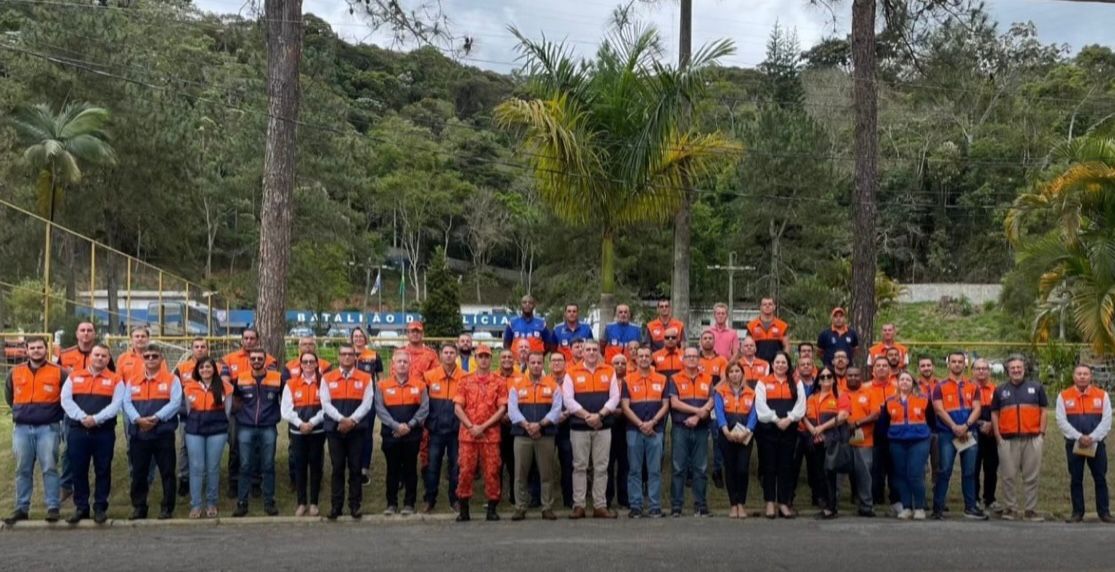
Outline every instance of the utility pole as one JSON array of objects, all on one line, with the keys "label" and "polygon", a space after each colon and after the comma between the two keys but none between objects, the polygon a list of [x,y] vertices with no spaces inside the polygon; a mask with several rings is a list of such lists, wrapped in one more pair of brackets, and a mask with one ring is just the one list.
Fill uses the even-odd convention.
[{"label": "utility pole", "polygon": [[713,265],[705,267],[709,270],[725,271],[728,275],[728,299],[727,303],[728,309],[728,325],[732,328],[734,299],[734,274],[738,271],[755,271],[754,267],[749,265],[739,266],[735,265],[736,252],[729,252],[728,264],[726,266],[720,265]]}]

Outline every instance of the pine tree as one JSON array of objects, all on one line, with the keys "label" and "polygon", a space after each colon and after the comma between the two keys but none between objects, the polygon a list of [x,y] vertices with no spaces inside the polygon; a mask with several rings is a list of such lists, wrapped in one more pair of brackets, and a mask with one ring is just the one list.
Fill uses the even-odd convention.
[{"label": "pine tree", "polygon": [[458,335],[463,329],[460,311],[460,286],[456,277],[449,269],[444,250],[440,248],[435,251],[431,262],[427,279],[429,285],[428,294],[421,307],[426,337],[452,337]]}]

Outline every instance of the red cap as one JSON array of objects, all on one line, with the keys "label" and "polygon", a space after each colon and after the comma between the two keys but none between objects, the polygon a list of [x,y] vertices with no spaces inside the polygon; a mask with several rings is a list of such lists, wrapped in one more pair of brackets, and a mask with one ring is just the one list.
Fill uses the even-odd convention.
[{"label": "red cap", "polygon": [[835,316],[837,313],[846,315],[845,309],[841,307],[835,307],[831,312],[831,316]]},{"label": "red cap", "polygon": [[492,356],[492,351],[488,345],[484,344],[478,344],[474,351],[475,355],[485,355]]}]

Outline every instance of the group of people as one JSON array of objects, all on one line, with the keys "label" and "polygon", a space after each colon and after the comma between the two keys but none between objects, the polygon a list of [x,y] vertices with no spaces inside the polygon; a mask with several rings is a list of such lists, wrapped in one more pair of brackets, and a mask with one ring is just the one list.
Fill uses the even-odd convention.
[{"label": "group of people", "polygon": [[[244,330],[241,349],[215,360],[203,338],[193,340],[190,358],[171,369],[144,327],[131,331],[131,348],[114,359],[89,322],[77,326],[77,344],[49,363],[44,339],[28,340],[28,362],[15,368],[6,383],[15,426],[16,507],[5,523],[28,519],[35,463],[42,471],[48,521],[59,521],[62,498],[72,495],[76,511],[67,521],[106,521],[118,413],[124,412],[134,520],[148,517],[148,489],[157,472],[163,489],[158,518],[173,516],[176,488],[190,497],[190,518],[216,517],[221,461],[229,448],[229,476],[237,501],[233,517],[246,516],[251,496],[262,496],[264,513],[275,516],[275,453],[278,427],[284,420],[289,434],[288,474],[297,498],[295,516],[318,516],[326,444],[332,465],[329,519],[363,516],[363,485],[367,485],[377,419],[386,475],[386,515],[417,512],[419,476],[424,483],[423,512],[435,511],[444,467],[449,485],[446,497],[460,521],[470,521],[474,482],[482,477],[487,520],[495,520],[507,481],[515,521],[537,506],[543,519],[555,520],[556,484],[571,518],[616,518],[620,505],[634,518],[666,516],[661,486],[667,425],[670,432],[669,515],[682,516],[688,489],[694,516],[709,516],[708,481],[727,489],[729,518],[745,518],[753,447],[766,518],[795,518],[802,467],[818,518],[837,518],[838,487],[846,474],[858,516],[872,517],[882,505],[899,519],[943,518],[953,467],[959,455],[965,518],[1042,520],[1036,509],[1048,397],[1020,356],[1006,360],[1007,382],[994,385],[989,362],[956,352],[947,356],[947,377],[938,380],[932,358],[917,357],[915,372],[892,324],[882,327],[882,340],[867,350],[866,370],[855,367],[860,341],[839,307],[817,341],[790,346],[789,326],[776,316],[774,299],[764,299],[743,340],[729,324],[727,306],[716,305],[713,324],[689,347],[683,323],[671,315],[668,300],[657,303],[658,316],[641,328],[631,323],[631,308],[621,304],[598,342],[573,303],[564,308],[563,321],[552,328],[534,314],[535,301],[527,296],[506,331],[499,356],[466,333],[434,350],[425,344],[422,322],[407,324],[408,344],[392,353],[388,371],[360,328],[339,348],[335,365],[318,356],[313,338],[299,339],[298,355],[284,365],[260,348],[257,331]],[[1085,466],[1092,472],[1098,518],[1110,523],[1104,442],[1111,425],[1110,397],[1093,383],[1090,367],[1076,366],[1073,386],[1057,395],[1055,419],[1065,439],[1074,521],[1083,520]],[[63,440],[66,446],[61,469],[55,463]],[[96,480],[90,505],[90,464]]]}]

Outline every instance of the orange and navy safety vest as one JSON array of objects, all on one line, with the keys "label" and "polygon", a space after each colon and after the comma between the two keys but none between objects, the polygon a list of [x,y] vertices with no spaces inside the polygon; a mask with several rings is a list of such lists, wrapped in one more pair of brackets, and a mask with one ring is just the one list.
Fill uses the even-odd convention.
[{"label": "orange and navy safety vest", "polygon": [[753,389],[760,379],[761,380],[768,376],[771,372],[769,362],[760,358],[754,356],[751,358],[740,358],[739,362],[743,369],[744,373],[744,379]]},{"label": "orange and navy safety vest", "polygon": [[[57,362],[61,367],[67,371],[73,372],[74,371],[88,369],[91,350],[87,352],[82,351],[79,346],[75,345],[60,352]],[[116,371],[114,360],[110,357],[107,367],[108,371]]]},{"label": "orange and navy safety vest", "polygon": [[1066,419],[1071,426],[1083,435],[1091,435],[1099,425],[1102,420],[1105,402],[1109,399],[1107,392],[1093,385],[1090,385],[1082,392],[1074,386],[1061,392],[1060,397],[1065,411]]},{"label": "orange and navy safety vest", "polygon": [[903,401],[899,395],[894,395],[886,400],[884,408],[889,421],[888,435],[889,439],[899,441],[915,441],[930,438],[930,431],[928,420],[929,411],[932,406],[930,401],[926,397],[916,394],[911,394]]},{"label": "orange and navy safety vest", "polygon": [[1048,404],[1044,387],[1032,380],[1026,380],[1017,385],[1010,382],[1004,383],[996,389],[991,408],[998,413],[999,423],[999,433],[1003,438],[1008,439],[1037,436],[1041,434],[1041,423],[1044,416],[1044,409]]},{"label": "orange and navy safety vest", "polygon": [[[378,376],[383,370],[383,365],[376,351],[366,347],[362,350],[357,350],[358,352],[356,363],[357,368],[372,376],[374,382],[378,380]],[[319,361],[323,373],[331,368],[324,367],[325,361]]]},{"label": "orange and navy safety vest", "polygon": [[[79,368],[70,374],[68,381],[70,382],[73,401],[80,409],[88,415],[94,415],[103,410],[111,404],[117,387],[121,382],[120,377],[107,369],[95,374],[85,368]],[[99,428],[114,428],[116,424],[116,415],[105,421]],[[82,427],[81,421],[70,419],[70,426]]]},{"label": "orange and navy safety vest", "polygon": [[[419,411],[426,389],[424,382],[409,380],[404,384],[399,383],[393,376],[380,380],[376,385],[376,390],[381,396],[383,404],[391,418],[398,423],[403,424],[409,423]],[[422,431],[412,431],[401,439],[394,436],[393,431],[386,424],[382,424],[381,435],[385,441],[389,442],[421,440]]]},{"label": "orange and navy safety vest", "polygon": [[[288,379],[300,376],[302,372],[301,365],[301,356],[292,359],[287,362],[284,367]],[[318,370],[322,373],[328,373],[332,368],[332,364],[327,360],[320,358],[318,360]]]},{"label": "orange and navy safety vest", "polygon": [[679,336],[679,346],[684,346],[685,334],[684,324],[679,320],[672,318],[665,323],[662,322],[661,318],[656,318],[646,324],[647,335],[649,339],[649,344],[652,350],[658,350],[664,347],[665,339],[665,332],[669,329],[676,329]]},{"label": "orange and navy safety vest", "polygon": [[[302,375],[287,380],[286,387],[289,391],[294,412],[302,422],[308,422],[322,411],[320,396],[321,377],[316,375],[312,381],[307,381]],[[323,427],[319,426],[314,428],[315,434],[324,431]],[[299,432],[299,428],[292,425],[289,430],[293,433]]]},{"label": "orange and navy safety vest", "polygon": [[652,355],[652,367],[659,373],[665,376],[669,380],[675,374],[683,369],[683,352],[680,348],[668,349],[664,348],[656,351]]},{"label": "orange and navy safety vest", "polygon": [[747,328],[750,336],[755,340],[758,356],[767,361],[773,360],[774,355],[784,348],[783,344],[788,332],[788,327],[787,323],[775,317],[766,328],[760,318],[755,318],[748,323]]},{"label": "orange and navy safety vest", "polygon": [[[956,380],[949,378],[937,384],[934,389],[932,398],[934,402],[940,400],[944,411],[948,414],[955,424],[966,425],[975,403],[980,403],[980,396],[977,384],[964,379]],[[941,433],[952,433],[951,429],[942,420],[937,419],[937,431]]]},{"label": "orange and navy safety vest", "polygon": [[[823,424],[837,417],[840,411],[839,400],[830,390],[822,393],[815,393],[809,396],[806,402],[806,418],[815,427]],[[800,431],[807,431],[804,422],[799,425]]]},{"label": "orange and navy safety vest", "polygon": [[282,376],[278,371],[268,370],[257,380],[249,368],[236,378],[233,395],[240,399],[241,405],[236,417],[238,425],[254,427],[274,427],[281,420],[281,402]]},{"label": "orange and navy safety vest", "polygon": [[[528,422],[535,423],[540,423],[550,411],[553,405],[554,396],[561,392],[561,388],[552,377],[544,376],[538,383],[534,383],[529,376],[518,377],[507,383],[509,392],[515,392],[519,411]],[[546,436],[557,435],[557,425],[550,425],[542,428],[542,434]],[[511,426],[511,434],[515,436],[526,436],[526,432],[520,425],[515,424]]]},{"label": "orange and navy safety vest", "polygon": [[[616,374],[611,366],[604,364],[598,364],[594,370],[589,370],[583,363],[574,366],[567,374],[572,381],[574,397],[579,405],[589,413],[598,413],[603,410],[610,396],[611,383]],[[583,419],[576,416],[570,417],[571,429],[578,430],[592,430]],[[609,415],[602,418],[605,427],[611,427],[614,416]]]},{"label": "orange and navy safety vest", "polygon": [[[248,350],[243,349],[227,354],[221,361],[225,369],[222,372],[222,376],[226,376],[231,380],[238,380],[242,375],[250,373],[251,369]],[[267,370],[277,370],[277,360],[269,354],[265,354],[265,363],[264,368]]]},{"label": "orange and navy safety vest", "polygon": [[714,385],[718,384],[725,377],[727,366],[727,359],[715,354],[711,357],[700,356],[700,366],[701,371],[708,374],[711,378]]},{"label": "orange and navy safety vest", "polygon": [[[126,381],[138,376],[145,376],[145,366],[140,352],[131,349],[118,356],[115,361],[115,372],[120,375],[121,379]],[[160,366],[161,371],[169,371],[164,360]]]},{"label": "orange and navy safety vest", "polygon": [[763,378],[758,382],[764,384],[766,404],[779,418],[786,417],[793,408],[797,399],[797,393],[796,382],[789,378],[783,381],[778,380],[774,373]]},{"label": "orange and navy safety vest", "polygon": [[[336,369],[324,375],[322,382],[328,389],[331,404],[342,416],[347,418],[354,414],[361,404],[365,395],[374,386],[370,375],[354,367],[346,377],[341,369]],[[337,431],[338,423],[326,414],[324,421],[324,427],[327,432]],[[373,415],[370,411],[356,425],[366,430],[370,426]]]},{"label": "orange and navy safety vest", "polygon": [[[670,381],[668,393],[672,397],[676,396],[682,402],[692,407],[700,408],[705,406],[709,401],[712,395],[713,385],[711,377],[707,374],[699,371],[696,375],[691,375],[684,370],[674,375]],[[679,411],[671,411],[671,417],[675,427],[682,427],[685,421],[692,414]],[[707,428],[709,417],[700,421],[694,429]]]},{"label": "orange and navy safety vest", "polygon": [[722,383],[716,387],[715,391],[723,400],[726,426],[730,429],[738,423],[747,427],[749,417],[754,406],[755,391],[744,382],[738,396],[729,383]]},{"label": "orange and navy safety vest", "polygon": [[183,383],[183,401],[187,403],[187,411],[185,430],[187,434],[207,436],[227,433],[229,424],[225,409],[227,400],[231,399],[232,385],[224,381],[217,375],[211,383],[217,383],[222,385],[223,398],[222,402],[218,404],[211,388],[204,385],[199,380],[193,380]]},{"label": "orange and navy safety vest", "polygon": [[[128,390],[130,394],[132,405],[141,417],[148,417],[153,416],[164,407],[171,402],[174,384],[178,382],[173,374],[161,369],[154,377],[148,378],[145,372],[126,380]],[[129,424],[128,428],[133,438],[146,439],[153,439],[161,435],[173,434],[178,426],[178,418],[177,414],[164,421],[160,420],[154,429],[150,431],[140,431],[137,425]]]},{"label": "orange and navy safety vest", "polygon": [[972,382],[979,388],[981,408],[980,420],[990,422],[992,409],[991,404],[993,403],[996,390],[995,384],[989,379],[987,383],[982,385],[977,382]]},{"label": "orange and navy safety vest", "polygon": [[459,432],[459,420],[455,414],[454,398],[461,380],[465,376],[465,372],[458,366],[454,370],[452,374],[446,374],[444,367],[437,367],[426,372],[424,376],[424,382],[428,391],[429,407],[429,412],[425,422],[426,429],[430,432],[436,434],[453,434]]},{"label": "orange and navy safety vest", "polygon": [[[667,389],[668,381],[665,376],[652,370],[646,376],[635,369],[626,376],[621,389],[621,398],[629,400],[629,407],[638,418],[643,421],[651,421],[661,408]],[[665,425],[665,415],[655,426],[656,431],[663,432]]]},{"label": "orange and navy safety vest", "polygon": [[16,424],[31,425],[44,425],[61,421],[65,415],[61,406],[61,388],[67,376],[60,366],[47,362],[33,370],[29,363],[21,364],[11,371],[13,399],[13,419]]}]

